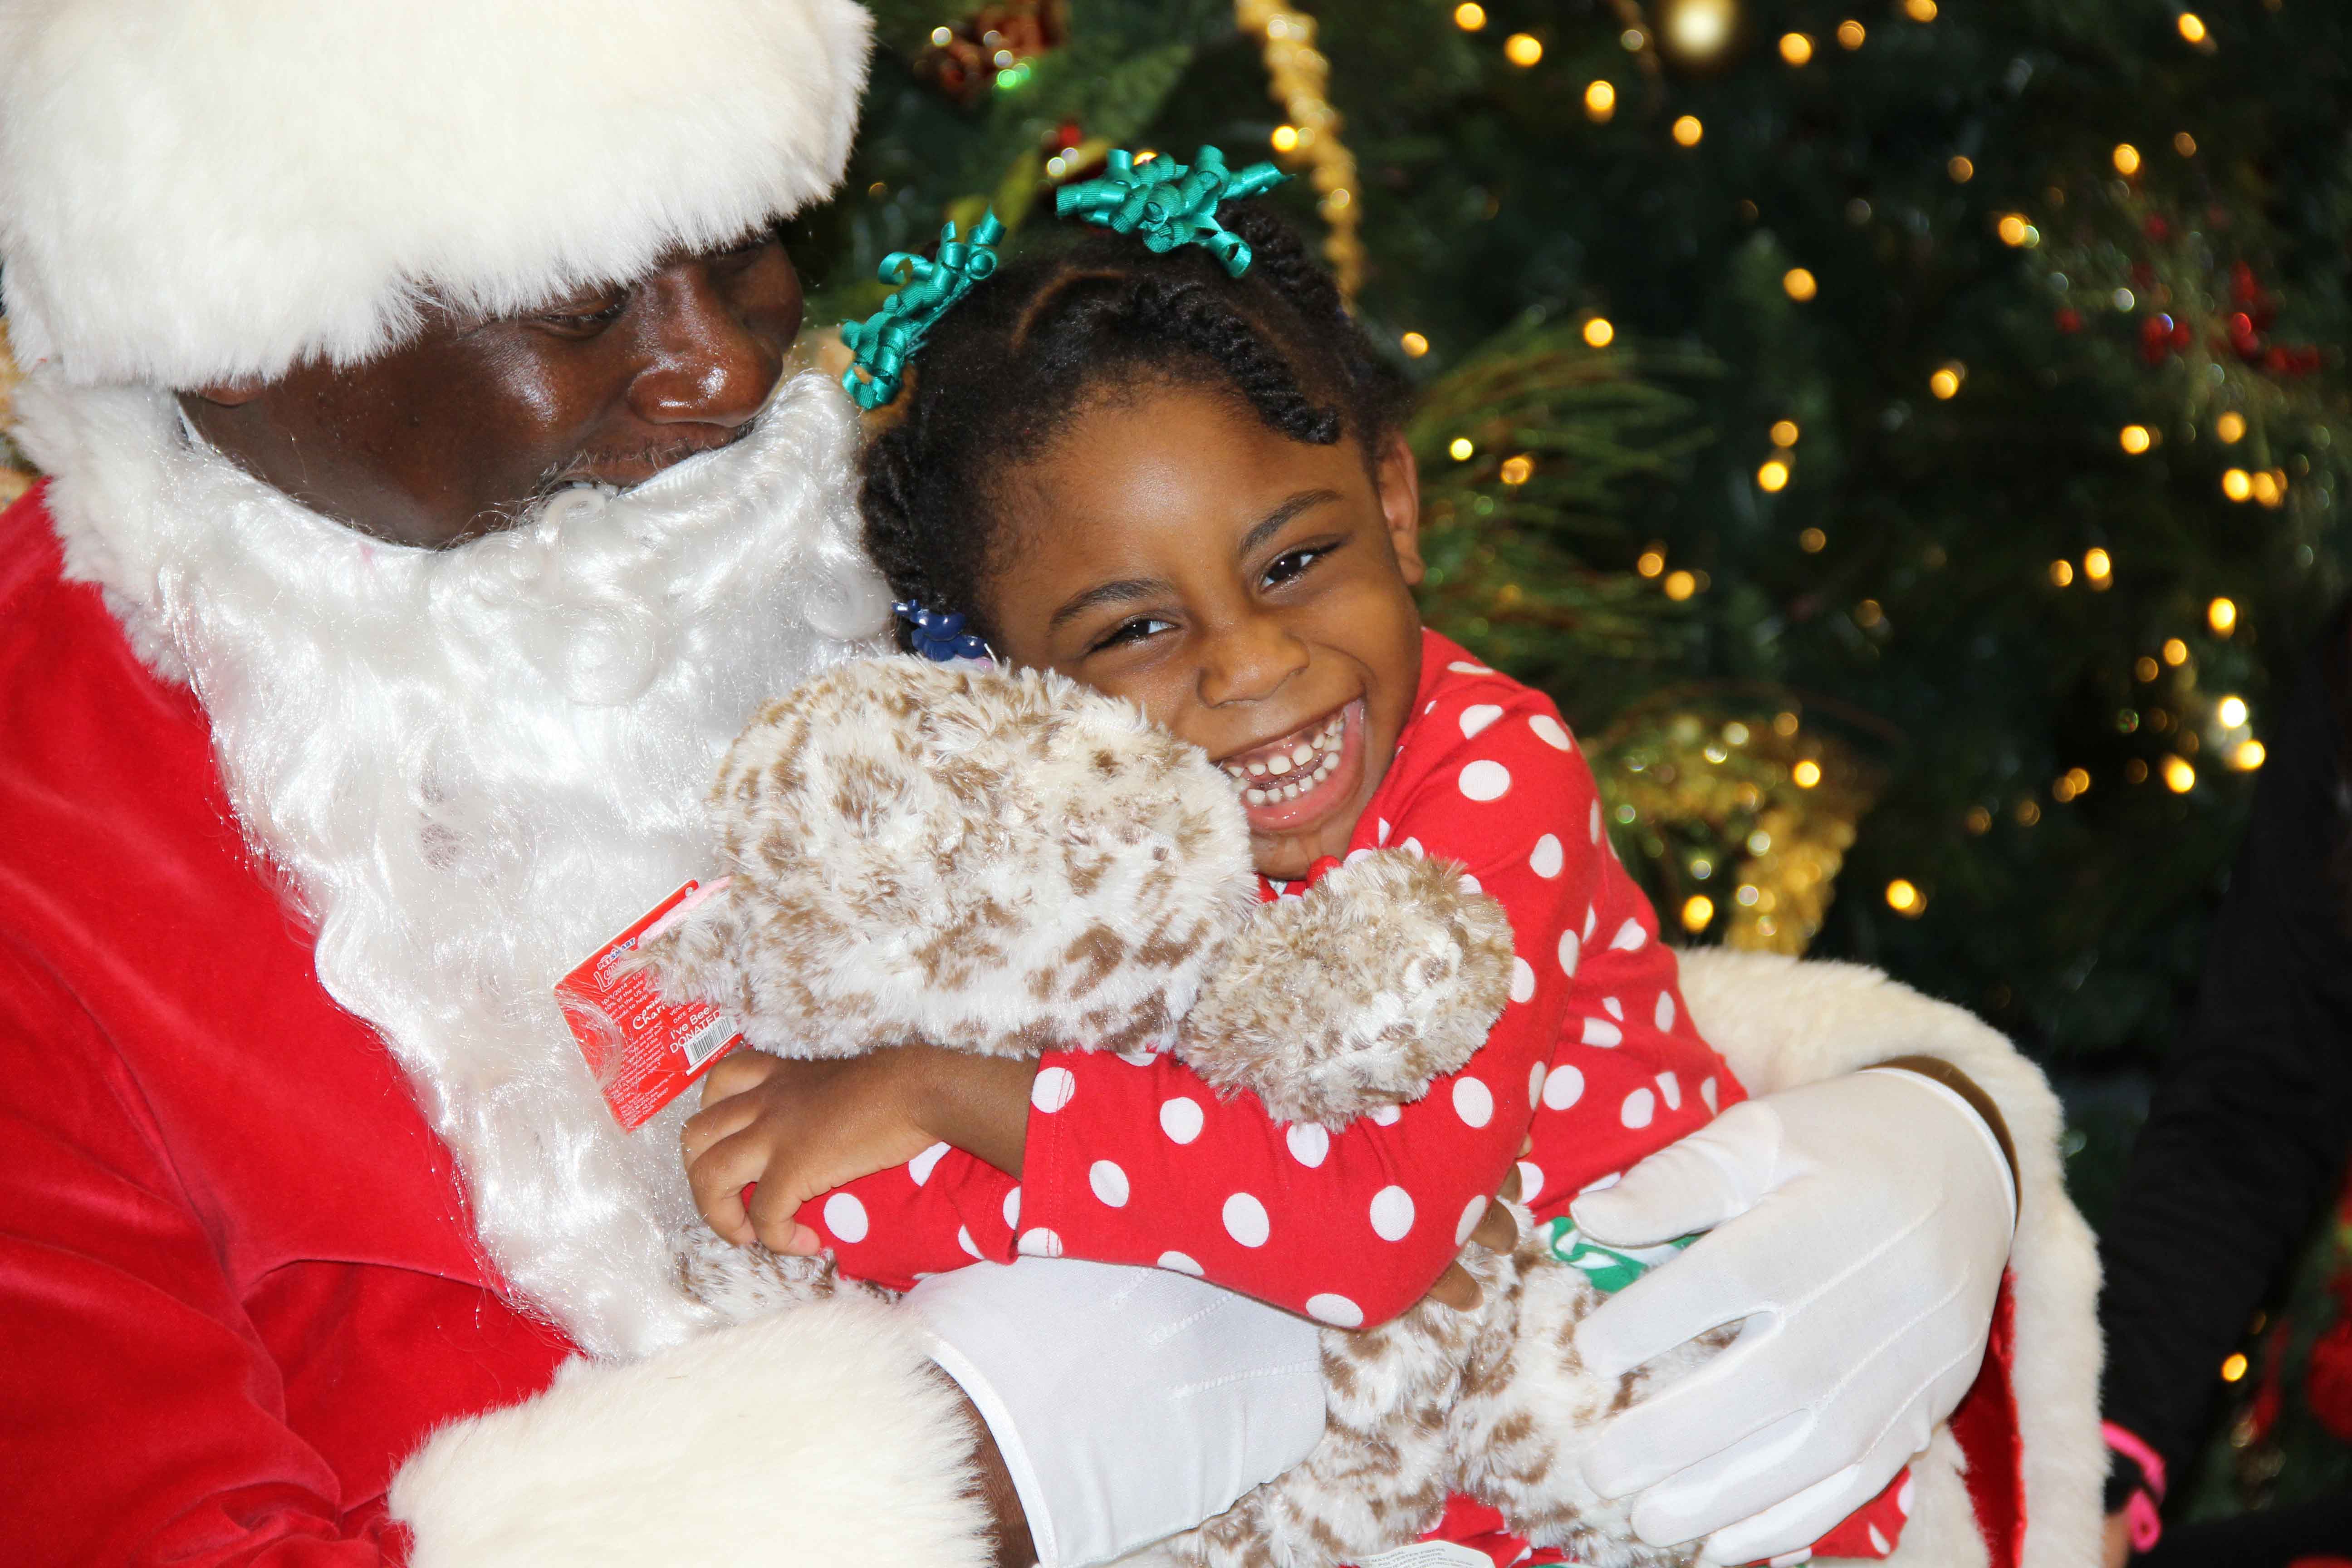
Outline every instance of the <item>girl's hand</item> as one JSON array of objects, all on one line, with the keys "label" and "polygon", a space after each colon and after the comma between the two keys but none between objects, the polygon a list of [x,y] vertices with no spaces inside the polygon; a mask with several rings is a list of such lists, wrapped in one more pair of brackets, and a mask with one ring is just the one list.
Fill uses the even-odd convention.
[{"label": "girl's hand", "polygon": [[[1516,1162],[1497,1194],[1499,1202],[1490,1205],[1465,1244],[1501,1254],[1511,1252],[1518,1242],[1518,1227],[1506,1203],[1517,1201],[1521,1195],[1518,1168]],[[1472,1276],[1458,1260],[1449,1265],[1424,1298],[1460,1311],[1475,1310],[1481,1303],[1483,1292]],[[1523,1156],[1532,1150],[1532,1137],[1524,1142],[1519,1152]]]},{"label": "girl's hand", "polygon": [[[905,1163],[939,1142],[951,1142],[995,1163],[1008,1156],[1017,1176],[1033,1064],[972,1057],[918,1046],[887,1049],[841,1060],[787,1060],[756,1050],[738,1050],[714,1065],[705,1081],[702,1110],[686,1124],[682,1136],[685,1163],[698,1211],[716,1233],[740,1246],[757,1239],[780,1254],[812,1255],[823,1245],[816,1232],[794,1218],[804,1203],[851,1181]],[[747,1208],[741,1189],[757,1184]]]}]

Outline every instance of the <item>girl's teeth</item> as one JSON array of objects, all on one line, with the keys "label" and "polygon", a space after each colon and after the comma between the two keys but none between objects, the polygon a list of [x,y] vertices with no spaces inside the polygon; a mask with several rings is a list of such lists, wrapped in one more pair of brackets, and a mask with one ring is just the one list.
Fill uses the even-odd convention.
[{"label": "girl's teeth", "polygon": [[1301,742],[1291,754],[1289,759],[1294,765],[1304,766],[1315,760],[1316,752],[1314,747]]},{"label": "girl's teeth", "polygon": [[1261,761],[1252,761],[1247,765],[1246,771],[1251,777],[1262,777],[1265,775],[1268,770],[1266,764]]},{"label": "girl's teeth", "polygon": [[1278,777],[1290,772],[1293,764],[1289,757],[1277,753],[1267,760],[1265,764],[1267,771]]},{"label": "girl's teeth", "polygon": [[1246,791],[1244,797],[1247,804],[1251,805],[1265,805],[1269,797],[1266,791],[1257,788],[1252,788]]}]

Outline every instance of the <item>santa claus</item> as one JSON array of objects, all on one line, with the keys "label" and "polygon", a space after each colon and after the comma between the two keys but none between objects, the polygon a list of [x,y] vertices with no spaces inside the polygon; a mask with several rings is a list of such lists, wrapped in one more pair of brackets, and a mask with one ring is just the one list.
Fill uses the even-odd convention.
[{"label": "santa claus", "polygon": [[[1302,1454],[1320,1426],[1311,1328],[1178,1277],[1044,1261],[965,1271],[927,1307],[838,1300],[727,1326],[679,1290],[669,1236],[690,1216],[673,1110],[631,1135],[609,1115],[551,998],[551,983],[709,858],[701,800],[719,752],[757,703],[877,635],[888,608],[854,540],[852,410],[826,382],[783,377],[803,301],[775,225],[838,180],[863,85],[868,19],[847,0],[14,0],[0,11],[0,247],[23,444],[51,478],[0,521],[0,1553],[9,1563],[325,1563],[550,1562],[1096,1563],[1199,1521]],[[1685,991],[1759,1102],[1632,1173],[1585,1226],[1630,1242],[1718,1228],[1594,1319],[1593,1352],[1625,1360],[1730,1321],[1750,1329],[1703,1377],[1620,1418],[1591,1466],[1647,1533],[1750,1557],[1803,1542],[1885,1483],[1969,1388],[1973,1469],[1942,1436],[1918,1460],[1908,1562],[2069,1563],[2095,1542],[2097,1470],[2088,1243],[2057,1182],[2055,1106],[2035,1072],[1979,1026],[1862,971],[1693,956]],[[1941,1099],[1849,1070],[1909,1053],[1958,1066]],[[2014,1135],[2015,1180],[1982,1150],[1990,1121]],[[2004,1264],[2014,1283],[1979,1376]]]}]

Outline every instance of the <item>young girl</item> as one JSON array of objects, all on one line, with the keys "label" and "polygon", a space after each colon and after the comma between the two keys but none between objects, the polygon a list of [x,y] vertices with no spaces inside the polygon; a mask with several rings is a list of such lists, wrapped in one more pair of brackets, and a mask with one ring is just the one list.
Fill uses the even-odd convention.
[{"label": "young girl", "polygon": [[[804,1251],[830,1247],[843,1273],[903,1288],[923,1274],[1023,1252],[1175,1268],[1344,1328],[1386,1321],[1429,1293],[1511,1172],[1538,1223],[1563,1232],[1569,1201],[1712,1118],[1743,1090],[1690,1022],[1648,903],[1609,848],[1594,780],[1552,703],[1418,624],[1418,477],[1399,427],[1404,392],[1284,226],[1244,201],[1216,214],[1251,255],[1241,275],[1201,246],[1156,254],[1136,237],[1090,229],[993,273],[929,327],[899,415],[871,447],[863,500],[870,550],[900,596],[967,616],[967,629],[1013,665],[1050,668],[1134,703],[1225,769],[1246,814],[1265,898],[1294,896],[1341,858],[1387,845],[1456,862],[1509,913],[1517,952],[1510,1004],[1473,1061],[1419,1100],[1337,1131],[1275,1122],[1252,1096],[1224,1100],[1167,1056],[1056,1051],[1032,1064],[891,1051],[898,1064],[781,1064],[750,1052],[722,1061],[687,1142],[703,1212],[722,1234]],[[1622,1284],[1638,1263],[1581,1255]],[[749,1218],[735,1194],[746,1180],[762,1187]]]}]

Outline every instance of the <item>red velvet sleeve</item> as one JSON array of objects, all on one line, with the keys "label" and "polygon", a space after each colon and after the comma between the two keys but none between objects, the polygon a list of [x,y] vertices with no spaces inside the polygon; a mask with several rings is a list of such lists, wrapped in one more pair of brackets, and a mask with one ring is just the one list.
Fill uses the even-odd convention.
[{"label": "red velvet sleeve", "polygon": [[1359,848],[1382,843],[1457,862],[1509,913],[1517,955],[1509,1005],[1471,1064],[1412,1104],[1361,1119],[1339,1132],[1276,1123],[1254,1096],[1221,1100],[1195,1074],[1169,1059],[1062,1052],[1046,1057],[1029,1118],[1019,1238],[1021,1249],[1178,1268],[1328,1322],[1350,1326],[1392,1318],[1420,1300],[1455,1255],[1517,1156],[1542,1097],[1547,1063],[1570,1022],[1587,914],[1602,902],[1607,852],[1588,832],[1599,802],[1590,773],[1546,699],[1498,678],[1492,691],[1419,715],[1356,835]]},{"label": "red velvet sleeve", "polygon": [[339,1509],[333,1468],[284,1423],[279,1374],[229,1292],[215,1245],[149,1134],[136,1091],[83,1013],[18,949],[0,943],[0,1563],[96,1565],[167,1563],[194,1568],[373,1568],[402,1560],[402,1542],[375,1504],[351,1515]]}]

